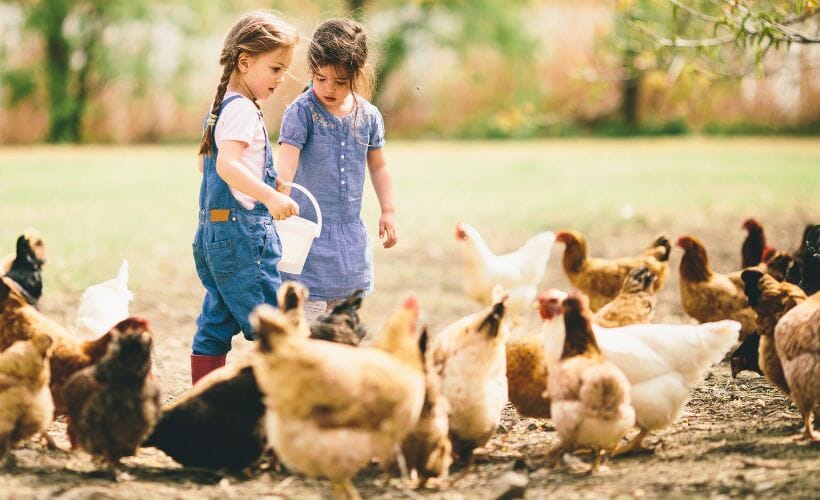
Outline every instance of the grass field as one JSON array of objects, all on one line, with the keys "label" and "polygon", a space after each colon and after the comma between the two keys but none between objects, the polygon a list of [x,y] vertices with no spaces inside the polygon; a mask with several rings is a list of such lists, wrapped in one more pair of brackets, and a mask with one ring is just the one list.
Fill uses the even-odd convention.
[{"label": "grass field", "polygon": [[[820,142],[816,139],[680,139],[650,140],[578,140],[523,142],[390,142],[386,151],[397,192],[399,245],[387,251],[376,244],[377,203],[371,187],[366,185],[364,217],[373,238],[376,267],[376,292],[366,299],[362,317],[374,333],[407,291],[415,291],[432,331],[476,309],[461,291],[461,266],[452,226],[459,220],[475,225],[496,252],[513,250],[535,231],[573,227],[586,235],[591,254],[606,257],[636,254],[661,232],[673,238],[685,233],[702,237],[716,271],[729,272],[739,268],[743,218],[756,217],[764,223],[770,243],[781,249],[794,248],[806,222],[820,222]],[[48,256],[42,311],[69,324],[83,288],[114,276],[123,257],[131,263],[132,312],[146,316],[154,327],[156,371],[166,398],[175,396],[190,386],[187,354],[203,291],[195,274],[190,244],[195,230],[199,176],[195,164],[194,145],[158,147],[46,147],[0,148],[0,256],[13,251],[15,238],[27,227],[39,228],[46,240]],[[712,394],[727,395],[727,368],[719,365],[720,374],[701,395],[704,406],[689,409],[710,424],[697,420],[690,434],[678,426],[666,435],[684,434],[686,443],[650,459],[632,459],[614,464],[616,475],[594,481],[590,494],[630,494],[635,487],[651,496],[673,493],[744,493],[724,486],[740,480],[716,478],[712,472],[728,460],[740,467],[748,454],[742,446],[764,446],[730,425],[734,418],[714,415],[727,405]],[[773,412],[775,452],[765,455],[782,463],[775,489],[760,490],[790,496],[818,490],[817,480],[800,483],[799,474],[820,464],[818,454],[796,450],[780,435],[800,425],[792,407],[790,420]],[[49,456],[49,461],[28,473],[0,477],[10,492],[37,495],[78,487],[77,495],[99,493],[103,483],[64,471],[73,461]],[[103,494],[136,498],[156,495],[218,497],[225,493],[216,485],[190,487],[195,476],[177,476],[183,486],[162,484],[152,468],[138,481]],[[521,437],[516,431],[494,440],[477,480],[468,480],[458,492],[470,496],[472,486],[483,494],[493,489],[479,480],[507,467],[505,447]],[[660,294],[657,322],[689,321],[679,306],[677,275],[680,249],[672,253],[670,280]],[[559,265],[563,245],[557,244],[541,287],[568,287]],[[552,484],[546,475],[544,491],[565,495],[588,484],[572,479]],[[756,381],[767,395],[731,400],[741,411],[778,395],[762,381]],[[681,471],[681,478],[652,479],[645,470],[657,466],[672,468],[671,459]],[[238,490],[240,495],[259,495],[271,490],[269,480],[252,480]],[[716,438],[713,426],[729,429],[719,436],[730,445],[698,461]],[[295,494],[315,497],[323,486],[316,482],[300,482]],[[147,455],[128,463],[167,469],[168,460],[157,465]],[[58,484],[38,484],[38,477],[53,474]],[[30,446],[31,464],[38,463],[43,454]],[[669,481],[690,484],[690,489],[669,489]],[[234,347],[245,352],[251,345],[238,337]],[[60,424],[55,424],[54,435],[63,440]],[[369,495],[391,494],[371,489]],[[787,411],[781,396],[779,412]],[[514,428],[533,427],[525,421]]]}]

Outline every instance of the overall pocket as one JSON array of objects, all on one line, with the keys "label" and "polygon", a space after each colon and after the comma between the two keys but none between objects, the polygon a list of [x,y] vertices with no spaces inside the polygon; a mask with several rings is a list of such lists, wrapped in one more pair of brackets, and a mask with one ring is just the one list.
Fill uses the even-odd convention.
[{"label": "overall pocket", "polygon": [[230,279],[236,271],[236,255],[232,240],[223,240],[205,244],[205,254],[208,266],[214,279],[218,285]]}]

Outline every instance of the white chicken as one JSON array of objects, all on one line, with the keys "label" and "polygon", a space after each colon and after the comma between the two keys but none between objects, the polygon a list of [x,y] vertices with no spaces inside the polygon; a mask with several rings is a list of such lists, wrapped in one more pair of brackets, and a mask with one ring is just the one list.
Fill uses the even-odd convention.
[{"label": "white chicken", "polygon": [[75,323],[75,333],[79,338],[88,339],[95,339],[109,331],[121,321],[130,316],[129,303],[133,298],[133,294],[128,288],[128,260],[123,260],[116,278],[90,286],[83,292],[77,312]]},{"label": "white chicken", "polygon": [[[623,371],[631,386],[631,401],[636,413],[636,424],[640,430],[639,434],[615,454],[621,454],[640,448],[643,440],[650,431],[662,429],[676,420],[680,415],[692,389],[702,380],[711,365],[721,360],[738,339],[741,324],[731,319],[697,325],[641,324],[615,328],[604,328],[594,325],[593,330],[603,356]],[[565,336],[563,313],[555,304],[560,304],[568,294],[559,290],[548,290],[539,297],[546,364],[551,367],[560,359]]]},{"label": "white chicken", "polygon": [[494,304],[479,312],[467,316],[448,326],[435,337],[431,348],[432,362],[441,379],[441,388],[450,405],[449,422],[453,452],[462,463],[471,463],[474,449],[485,444],[496,430],[501,420],[502,410],[507,401],[508,389],[506,374],[505,344],[510,332],[504,320],[507,296],[499,285],[494,291]]},{"label": "white chicken", "polygon": [[542,232],[530,238],[517,250],[508,254],[497,255],[489,248],[478,231],[467,223],[457,223],[455,229],[455,235],[460,244],[465,269],[463,286],[468,295],[482,305],[490,305],[492,301],[492,292],[495,285],[502,285],[507,291],[509,298],[507,302],[507,317],[514,320],[522,312],[528,309],[537,293],[537,286],[543,277],[552,247],[555,241],[555,234],[551,231]]}]

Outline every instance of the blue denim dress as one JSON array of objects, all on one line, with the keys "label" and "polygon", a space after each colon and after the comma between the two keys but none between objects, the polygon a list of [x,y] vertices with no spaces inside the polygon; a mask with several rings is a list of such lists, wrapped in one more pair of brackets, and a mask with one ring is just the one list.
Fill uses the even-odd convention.
[{"label": "blue denim dress", "polygon": [[[243,207],[236,201],[225,182],[216,171],[216,146],[212,155],[204,157],[202,179],[199,198],[199,222],[193,244],[193,254],[198,275],[206,290],[201,312],[196,321],[197,328],[192,347],[194,354],[221,355],[231,350],[231,338],[241,330],[248,339],[254,338],[248,315],[260,303],[276,305],[276,292],[282,281],[277,268],[281,255],[281,244],[270,213],[265,205],[259,202],[250,210]],[[270,144],[266,136],[264,182],[275,189],[276,177]],[[232,95],[221,104],[220,113],[235,99],[244,97]]]},{"label": "blue denim dress", "polygon": [[[278,142],[292,145],[302,150],[294,182],[304,186],[315,196],[323,215],[323,225],[320,237],[314,240],[301,275],[282,274],[283,280],[295,280],[308,287],[311,300],[331,300],[346,297],[359,288],[369,292],[373,290],[373,257],[369,238],[361,214],[361,209],[367,152],[384,146],[384,126],[382,117],[377,108],[359,96],[355,96],[358,104],[354,112],[342,118],[329,113],[319,101],[312,89],[307,89],[285,110]],[[299,204],[301,216],[315,221],[315,212],[311,203],[298,190],[292,190],[292,197]]]}]

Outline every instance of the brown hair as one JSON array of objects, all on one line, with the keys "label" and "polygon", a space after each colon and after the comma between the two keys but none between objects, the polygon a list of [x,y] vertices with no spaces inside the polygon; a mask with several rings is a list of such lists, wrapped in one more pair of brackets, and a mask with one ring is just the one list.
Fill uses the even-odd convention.
[{"label": "brown hair", "polygon": [[324,22],[316,28],[309,46],[308,55],[309,70],[314,74],[321,67],[330,65],[335,67],[338,71],[345,73],[350,80],[351,90],[368,98],[372,92],[373,82],[372,72],[367,64],[368,51],[367,42],[367,34],[359,23],[351,19],[331,19]]},{"label": "brown hair", "polygon": [[239,56],[243,52],[252,55],[259,54],[286,47],[292,47],[298,43],[299,35],[294,28],[270,12],[256,11],[248,14],[234,24],[227,34],[225,38],[219,61],[223,68],[223,72],[206,124],[199,150],[199,155],[210,155],[213,151],[213,141],[212,134],[230,78],[236,68]]}]

